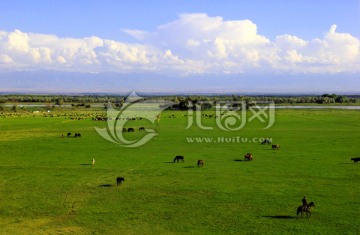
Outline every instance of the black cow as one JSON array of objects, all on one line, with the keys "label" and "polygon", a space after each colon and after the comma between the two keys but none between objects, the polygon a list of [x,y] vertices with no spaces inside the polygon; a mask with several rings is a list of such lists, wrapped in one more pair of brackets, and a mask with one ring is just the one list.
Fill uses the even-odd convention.
[{"label": "black cow", "polygon": [[360,161],[360,157],[355,157],[357,158],[351,158],[352,161],[354,161],[354,164],[359,162],[357,161]]},{"label": "black cow", "polygon": [[117,182],[117,186],[121,185],[124,180],[124,178],[122,177],[117,177],[116,182]]},{"label": "black cow", "polygon": [[144,131],[146,129],[144,127],[140,127],[139,130],[140,131]]},{"label": "black cow", "polygon": [[71,133],[67,133],[67,136],[68,138],[71,137]]},{"label": "black cow", "polygon": [[134,132],[134,128],[129,128],[128,127],[127,132]]},{"label": "black cow", "polygon": [[177,162],[179,162],[179,160],[182,162],[184,162],[184,157],[182,156],[176,156],[174,159],[174,163]]}]

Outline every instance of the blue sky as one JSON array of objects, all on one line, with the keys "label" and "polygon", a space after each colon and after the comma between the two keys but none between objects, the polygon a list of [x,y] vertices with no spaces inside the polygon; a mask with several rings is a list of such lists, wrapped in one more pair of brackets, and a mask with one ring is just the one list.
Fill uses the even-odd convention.
[{"label": "blue sky", "polygon": [[[360,55],[360,0],[331,1],[317,0],[288,1],[284,0],[202,1],[159,0],[151,1],[88,1],[2,0],[0,4],[0,91],[39,92],[108,92],[140,90],[151,92],[197,92],[312,93],[330,92],[345,93],[359,93]],[[71,79],[66,85],[61,82],[65,79]]]}]

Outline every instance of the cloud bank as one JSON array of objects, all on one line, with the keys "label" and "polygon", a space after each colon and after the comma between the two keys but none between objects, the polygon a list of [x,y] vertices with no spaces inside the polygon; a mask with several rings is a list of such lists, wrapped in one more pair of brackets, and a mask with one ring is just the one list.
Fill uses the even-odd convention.
[{"label": "cloud bank", "polygon": [[256,24],[249,20],[225,20],[220,17],[211,17],[205,14],[181,14],[177,20],[159,26],[152,33],[133,29],[122,30],[133,37],[138,43],[128,43],[100,38],[95,36],[84,38],[62,38],[55,35],[50,35],[24,32],[17,30],[10,32],[0,31],[0,71],[24,71],[51,70],[73,72],[99,73],[104,72],[137,73],[151,72],[161,74],[193,75],[206,74],[235,74],[270,73],[293,73],[330,74],[343,72],[356,73],[360,72],[360,40],[347,33],[339,33],[335,24],[330,26],[329,30],[323,34],[323,38],[315,38],[311,40],[305,40],[295,35],[282,34],[272,40],[258,33]]}]

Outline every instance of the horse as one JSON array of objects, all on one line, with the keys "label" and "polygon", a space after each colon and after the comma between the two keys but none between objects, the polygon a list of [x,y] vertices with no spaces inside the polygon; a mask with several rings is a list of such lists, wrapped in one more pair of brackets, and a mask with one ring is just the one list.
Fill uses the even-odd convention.
[{"label": "horse", "polygon": [[122,177],[117,177],[116,182],[117,180],[117,186],[121,185],[124,180],[124,178]]},{"label": "horse", "polygon": [[279,150],[280,149],[280,145],[278,144],[273,144],[272,147],[273,150]]},{"label": "horse", "polygon": [[311,215],[311,207],[315,207],[315,206],[314,202],[310,202],[310,203],[306,205],[302,205],[297,208],[297,219],[300,212],[301,214],[301,218],[304,211],[305,213],[306,211],[306,215],[309,219]]},{"label": "horse", "polygon": [[252,154],[251,153],[247,153],[246,155],[245,153],[244,160],[252,160]]},{"label": "horse", "polygon": [[199,167],[204,165],[204,160],[198,160],[197,165]]},{"label": "horse", "polygon": [[184,162],[184,157],[182,156],[176,156],[174,159],[174,164],[176,160],[176,162],[179,162],[179,160],[183,162]]}]

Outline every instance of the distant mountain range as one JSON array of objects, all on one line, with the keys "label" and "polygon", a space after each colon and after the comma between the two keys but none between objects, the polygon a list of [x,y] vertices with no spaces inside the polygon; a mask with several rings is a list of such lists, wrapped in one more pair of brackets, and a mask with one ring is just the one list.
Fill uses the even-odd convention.
[{"label": "distant mountain range", "polygon": [[22,71],[20,72],[0,72],[0,93],[53,94],[119,94],[126,95],[133,91],[139,93],[159,95],[182,94],[201,94],[206,95],[217,94],[270,95],[274,94],[281,95],[315,95],[327,93],[360,95],[360,76],[356,74],[316,75],[307,74],[299,75],[259,75],[255,74],[249,75],[203,75],[187,77],[181,76],[170,76],[154,74],[94,73],[81,73],[49,71]]}]

